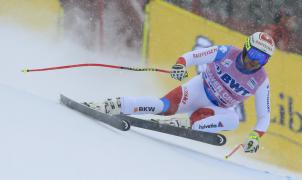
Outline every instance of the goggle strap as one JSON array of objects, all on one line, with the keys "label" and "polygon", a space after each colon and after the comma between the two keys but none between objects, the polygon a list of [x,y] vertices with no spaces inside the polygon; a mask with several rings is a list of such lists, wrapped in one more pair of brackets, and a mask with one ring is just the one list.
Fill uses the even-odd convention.
[{"label": "goggle strap", "polygon": [[248,37],[246,40],[245,46],[248,51],[251,47],[250,41]]}]

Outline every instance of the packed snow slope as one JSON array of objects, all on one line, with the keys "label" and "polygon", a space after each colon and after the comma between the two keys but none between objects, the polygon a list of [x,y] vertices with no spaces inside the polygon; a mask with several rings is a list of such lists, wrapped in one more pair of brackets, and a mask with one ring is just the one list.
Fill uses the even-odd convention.
[{"label": "packed snow slope", "polygon": [[60,104],[58,99],[60,92],[79,101],[100,101],[104,98],[125,95],[146,95],[159,96],[165,93],[157,89],[151,78],[159,74],[134,72],[97,68],[83,68],[25,74],[21,73],[21,69],[62,65],[80,63],[106,63],[133,66],[140,66],[139,61],[133,60],[134,56],[122,51],[110,54],[94,53],[89,52],[69,41],[60,41],[50,35],[33,33],[16,26],[4,24],[0,26],[0,57],[2,66],[0,80],[0,110],[0,140],[1,144],[0,153],[0,179],[11,180],[54,180],[82,180],[87,179],[92,180],[103,179],[110,180],[127,179],[138,180],[171,179],[175,180],[194,179],[233,179],[258,180],[299,179],[300,175],[237,156],[232,160],[223,160],[224,155],[230,150],[220,147],[216,147],[181,138],[132,127],[131,131],[125,132],[114,129],[70,109]]}]

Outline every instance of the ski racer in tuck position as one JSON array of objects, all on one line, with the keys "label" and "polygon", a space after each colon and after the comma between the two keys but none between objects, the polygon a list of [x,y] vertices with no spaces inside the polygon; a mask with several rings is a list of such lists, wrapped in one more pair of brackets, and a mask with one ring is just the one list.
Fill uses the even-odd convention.
[{"label": "ski racer in tuck position", "polygon": [[272,55],[274,51],[275,47],[273,39],[268,34],[261,32],[257,32],[248,37],[244,45],[243,50],[228,45],[222,46],[214,46],[189,52],[182,55],[172,67],[171,73],[171,77],[180,81],[187,77],[186,67],[206,64],[206,68],[203,73],[194,77],[184,84],[172,90],[162,98],[150,97],[123,97],[105,100],[102,104],[90,103],[90,106],[104,113],[113,115],[118,114],[134,115],[145,114],[172,115],[178,113],[188,113],[190,118],[188,123],[193,130],[210,132],[214,132],[234,130],[239,124],[239,117],[232,107],[245,100],[249,97],[255,95],[255,106],[257,117],[257,121],[255,126],[243,144],[244,151],[253,153],[258,151],[260,137],[267,131],[270,121],[270,97],[269,80],[263,67]]}]

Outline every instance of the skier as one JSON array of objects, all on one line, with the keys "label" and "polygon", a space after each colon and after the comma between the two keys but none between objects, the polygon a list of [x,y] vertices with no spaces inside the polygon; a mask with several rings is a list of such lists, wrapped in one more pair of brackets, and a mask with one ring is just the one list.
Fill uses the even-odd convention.
[{"label": "skier", "polygon": [[124,97],[105,100],[100,106],[94,103],[90,103],[91,107],[108,114],[124,114],[131,115],[146,114],[173,115],[177,113],[188,113],[190,126],[193,130],[210,132],[214,132],[234,130],[239,124],[239,118],[233,107],[253,95],[255,96],[255,106],[257,117],[257,121],[255,126],[243,144],[244,151],[253,153],[258,151],[260,137],[267,131],[270,121],[270,97],[269,80],[263,67],[272,55],[275,48],[274,42],[271,36],[263,32],[256,32],[247,38],[242,50],[229,45],[221,46],[214,46],[192,51],[184,54],[177,60],[176,64],[172,66],[171,77],[180,81],[187,77],[187,67],[192,66],[207,64],[205,71],[201,74],[196,76],[181,86],[174,89],[162,98],[148,97]]}]

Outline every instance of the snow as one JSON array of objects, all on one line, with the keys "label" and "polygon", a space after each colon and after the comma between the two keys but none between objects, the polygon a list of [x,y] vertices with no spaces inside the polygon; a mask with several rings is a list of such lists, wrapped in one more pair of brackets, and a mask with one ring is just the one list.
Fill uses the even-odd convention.
[{"label": "snow", "polygon": [[231,160],[223,160],[224,155],[228,153],[229,149],[209,145],[173,136],[132,127],[130,131],[124,132],[117,130],[95,121],[60,104],[58,98],[61,93],[81,101],[101,100],[106,97],[112,97],[122,95],[148,95],[159,96],[163,92],[157,91],[152,78],[158,74],[95,68],[82,68],[39,73],[21,73],[21,69],[28,68],[53,66],[88,62],[95,63],[105,63],[125,65],[140,65],[139,61],[128,60],[125,56],[121,57],[114,55],[89,52],[71,41],[54,41],[53,35],[49,35],[34,33],[16,26],[4,24],[0,26],[1,71],[0,86],[1,111],[0,116],[0,179],[13,180],[54,180],[64,180],[69,179],[78,180],[87,179],[91,180],[98,179],[114,180],[125,179],[143,179],[147,180],[162,179],[182,180],[187,179],[235,179],[256,180],[300,179],[302,175],[239,156],[235,157]]}]

